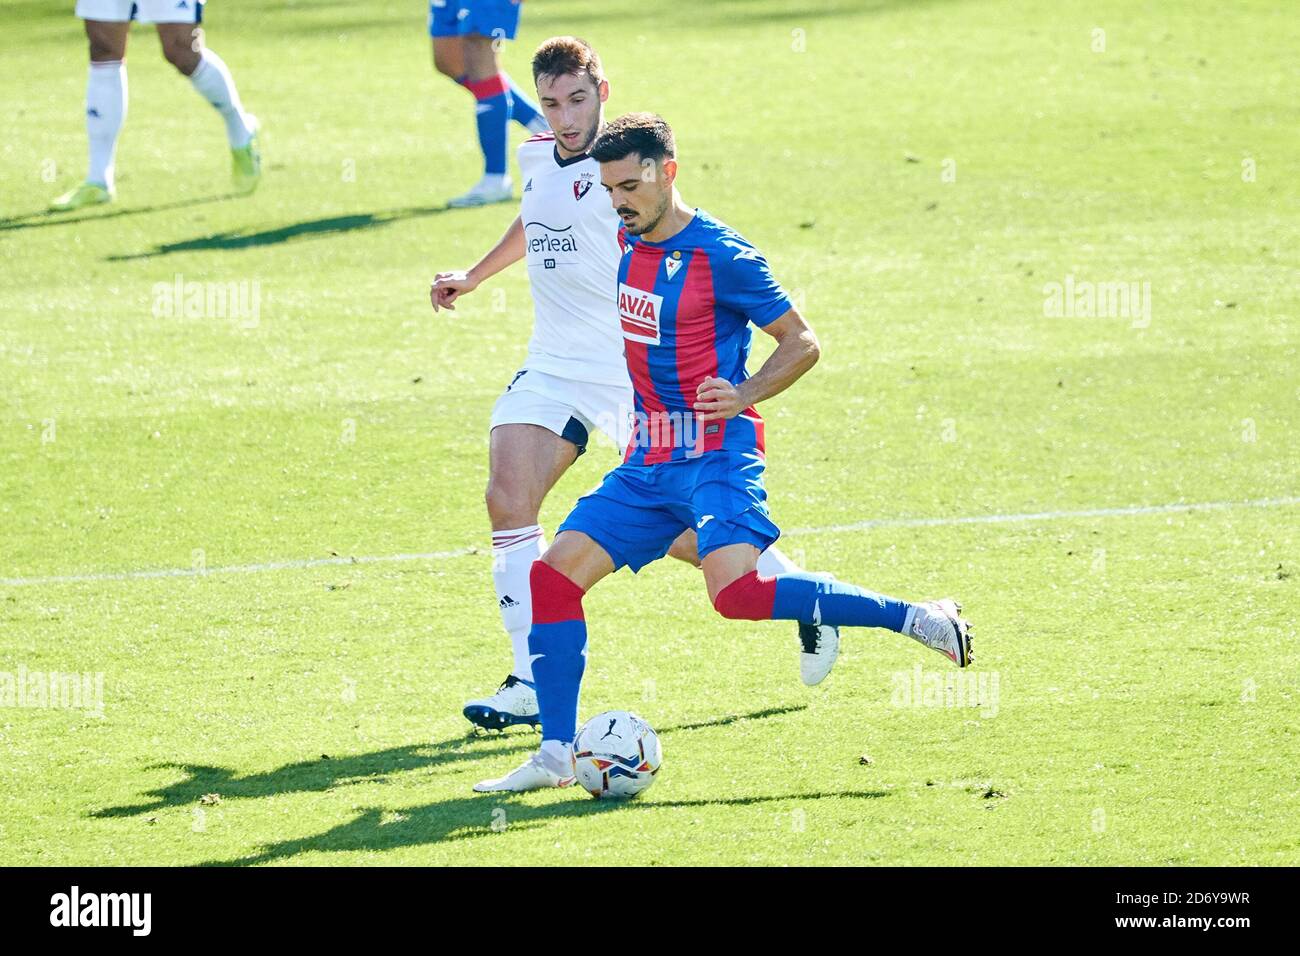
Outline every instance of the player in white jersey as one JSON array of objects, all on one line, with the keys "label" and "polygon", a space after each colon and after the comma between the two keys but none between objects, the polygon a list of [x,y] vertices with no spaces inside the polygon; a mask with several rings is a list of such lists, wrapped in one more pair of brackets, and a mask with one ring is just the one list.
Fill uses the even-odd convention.
[{"label": "player in white jersey", "polygon": [[[456,300],[519,259],[526,259],[534,305],[534,328],[525,362],[495,404],[491,418],[486,500],[493,531],[493,576],[500,612],[514,649],[514,668],[495,694],[467,703],[463,712],[474,724],[492,729],[539,721],[527,638],[533,621],[528,573],[547,545],[537,517],[546,494],[585,449],[593,429],[603,432],[621,449],[629,439],[633,394],[623,355],[623,336],[615,298],[620,251],[617,238],[619,219],[600,184],[599,165],[586,153],[603,123],[603,106],[610,92],[598,56],[584,40],[558,36],[542,43],[532,58],[540,105],[554,132],[538,134],[519,146],[518,158],[523,182],[521,211],[497,245],[468,271],[438,273],[430,291],[432,307],[454,309]],[[838,629],[828,626],[801,626],[801,676],[806,684],[816,684],[828,674],[838,652]],[[784,573],[798,568],[773,547],[759,557],[763,574]],[[674,544],[669,554],[698,566],[694,531],[686,531]]]},{"label": "player in white jersey", "polygon": [[131,20],[155,25],[165,58],[190,81],[195,90],[218,111],[224,121],[232,159],[232,179],[236,193],[251,194],[261,178],[258,120],[244,110],[233,79],[223,59],[205,46],[201,24],[204,4],[201,0],[77,0],[75,14],[83,20],[89,45],[90,62],[86,96],[86,119],[90,158],[85,182],[51,201],[51,210],[64,211],[111,202],[115,197],[115,151],[127,110],[126,46]]}]

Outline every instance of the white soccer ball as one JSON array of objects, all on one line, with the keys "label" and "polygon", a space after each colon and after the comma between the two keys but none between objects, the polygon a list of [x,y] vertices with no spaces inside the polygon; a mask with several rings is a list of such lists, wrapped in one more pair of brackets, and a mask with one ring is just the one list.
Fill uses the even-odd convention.
[{"label": "white soccer ball", "polygon": [[662,748],[656,733],[643,719],[627,711],[607,711],[590,719],[577,733],[574,743],[574,754],[577,780],[594,798],[631,799],[651,786],[661,766]]}]

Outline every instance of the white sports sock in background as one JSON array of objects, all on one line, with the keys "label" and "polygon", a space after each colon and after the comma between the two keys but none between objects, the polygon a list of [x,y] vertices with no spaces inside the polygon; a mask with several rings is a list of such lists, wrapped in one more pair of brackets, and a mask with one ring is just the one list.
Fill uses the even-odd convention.
[{"label": "white sports sock in background", "polygon": [[127,76],[124,60],[93,62],[89,65],[86,99],[86,122],[89,145],[89,161],[86,181],[104,185],[110,190],[114,188],[116,146],[127,109]]},{"label": "white sports sock in background", "polygon": [[541,526],[534,525],[518,529],[494,531],[492,535],[493,579],[503,624],[511,639],[514,657],[513,675],[531,682],[533,678],[528,643],[532,622],[530,574],[532,564],[545,551],[546,543]]},{"label": "white sports sock in background", "polygon": [[228,140],[231,148],[240,148],[248,144],[253,131],[249,116],[244,111],[234,81],[224,61],[213,51],[205,48],[202,52],[200,62],[189,78],[194,87],[221,115],[226,125]]},{"label": "white sports sock in background", "polygon": [[770,577],[786,573],[798,572],[802,570],[773,545],[758,555],[757,570],[762,577]]}]

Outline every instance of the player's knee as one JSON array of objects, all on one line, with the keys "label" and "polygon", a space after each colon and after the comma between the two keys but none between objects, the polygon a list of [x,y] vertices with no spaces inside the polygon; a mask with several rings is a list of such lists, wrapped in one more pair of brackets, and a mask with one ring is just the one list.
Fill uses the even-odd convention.
[{"label": "player's knee", "polygon": [[546,561],[544,557],[534,561],[530,568],[529,582],[532,601],[534,623],[550,623],[575,619],[582,617],[582,600],[585,592],[570,578]]},{"label": "player's knee", "polygon": [[489,480],[484,497],[489,516],[494,524],[500,527],[525,527],[536,523],[537,511],[527,500],[525,496],[502,482],[494,480]]},{"label": "player's knee", "polygon": [[164,59],[179,71],[187,75],[193,72],[199,61],[200,55],[189,41],[169,41],[162,44],[162,52]]},{"label": "player's knee", "polygon": [[463,73],[463,69],[462,65],[440,57],[435,54],[434,61],[434,67],[437,72],[453,80],[458,80]]},{"label": "player's knee", "polygon": [[92,37],[89,41],[89,57],[92,62],[102,62],[120,59],[125,55],[116,45]]},{"label": "player's knee", "polygon": [[776,583],[771,579],[761,579],[756,571],[751,571],[720,590],[714,598],[714,608],[725,618],[737,620],[767,620],[771,618]]},{"label": "player's knee", "polygon": [[125,24],[85,21],[90,60],[97,62],[102,62],[122,59],[125,55],[126,47],[126,33],[121,29]]},{"label": "player's knee", "polygon": [[822,353],[821,344],[814,332],[810,329],[807,333],[807,338],[806,345],[812,364],[816,364],[820,360]]}]

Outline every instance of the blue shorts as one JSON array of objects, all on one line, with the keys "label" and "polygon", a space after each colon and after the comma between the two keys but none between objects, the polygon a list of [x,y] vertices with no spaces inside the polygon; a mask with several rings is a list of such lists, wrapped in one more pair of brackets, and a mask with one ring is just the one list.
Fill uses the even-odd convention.
[{"label": "blue shorts", "polygon": [[509,0],[431,0],[429,14],[429,35],[436,38],[477,34],[493,38],[514,40],[520,17],[520,3]]},{"label": "blue shorts", "polygon": [[622,464],[607,474],[600,487],[580,499],[558,530],[580,531],[588,535],[612,557],[616,569],[626,566],[635,572],[666,554],[675,539],[687,528],[696,528],[699,557],[730,544],[750,543],[762,551],[778,539],[780,532],[769,516],[763,482],[764,460],[759,454],[716,450],[691,459],[651,465]]}]

